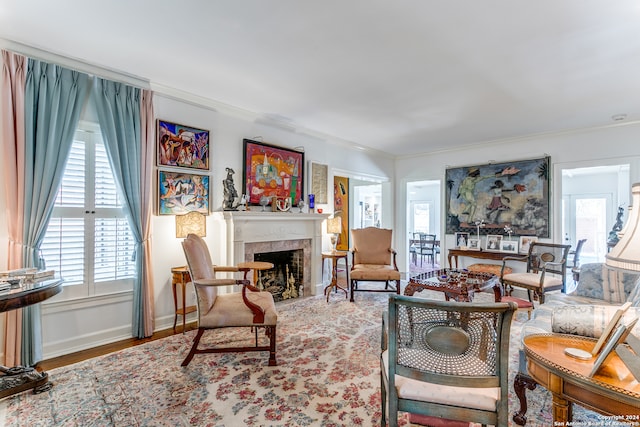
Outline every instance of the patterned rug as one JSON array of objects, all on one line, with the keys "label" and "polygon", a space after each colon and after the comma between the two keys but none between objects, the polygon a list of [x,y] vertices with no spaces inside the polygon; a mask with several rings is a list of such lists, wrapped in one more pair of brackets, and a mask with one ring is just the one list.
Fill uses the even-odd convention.
[{"label": "patterned rug", "polygon": [[[268,367],[266,353],[241,353],[197,355],[188,367],[182,368],[180,364],[187,353],[195,330],[49,371],[54,387],[49,391],[36,395],[28,391],[0,402],[0,424],[8,426],[254,426],[369,426],[380,425],[379,361],[381,313],[386,307],[387,294],[357,293],[355,303],[350,303],[340,294],[333,294],[328,305],[322,295],[278,304],[278,367]],[[551,426],[551,395],[539,386],[535,391],[529,393],[528,426]],[[209,332],[204,335],[209,343],[236,341],[247,337],[244,330],[221,333]],[[514,373],[517,365],[516,347],[520,322],[527,318],[524,313],[515,321],[510,362]],[[594,420],[597,415],[575,407],[574,421]],[[510,396],[510,413],[517,408],[515,396]],[[405,413],[399,424],[409,426],[408,417]]]}]

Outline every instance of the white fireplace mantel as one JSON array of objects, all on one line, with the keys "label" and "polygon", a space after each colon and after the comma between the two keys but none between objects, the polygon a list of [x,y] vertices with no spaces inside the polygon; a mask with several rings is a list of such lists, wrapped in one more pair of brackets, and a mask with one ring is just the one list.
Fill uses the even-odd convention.
[{"label": "white fireplace mantel", "polygon": [[221,223],[220,231],[226,235],[226,247],[220,249],[226,253],[220,258],[228,265],[235,265],[245,261],[245,244],[250,243],[309,239],[311,243],[310,269],[311,273],[311,294],[315,295],[322,290],[322,245],[323,241],[322,224],[330,214],[285,212],[237,211],[220,211],[213,214],[214,218]]}]

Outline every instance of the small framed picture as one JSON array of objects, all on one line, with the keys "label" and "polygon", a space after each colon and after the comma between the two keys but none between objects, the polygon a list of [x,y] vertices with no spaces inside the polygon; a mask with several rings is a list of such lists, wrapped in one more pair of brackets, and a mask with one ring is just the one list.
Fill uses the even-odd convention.
[{"label": "small framed picture", "polygon": [[474,238],[469,238],[467,241],[467,249],[470,250],[478,250],[478,252],[481,248],[480,243],[480,239]]},{"label": "small framed picture", "polygon": [[538,241],[536,236],[520,236],[519,243],[519,253],[528,254],[531,243]]},{"label": "small framed picture", "polygon": [[468,247],[469,236],[469,232],[456,232],[455,235],[455,246],[458,248],[463,248]]},{"label": "small framed picture", "polygon": [[503,241],[503,236],[501,235],[487,235],[486,246],[486,250],[495,251],[500,251],[501,245],[502,239]]},{"label": "small framed picture", "polygon": [[509,240],[504,240],[504,238],[501,242],[500,251],[502,252],[513,253],[517,253],[518,251],[518,243],[517,241]]}]

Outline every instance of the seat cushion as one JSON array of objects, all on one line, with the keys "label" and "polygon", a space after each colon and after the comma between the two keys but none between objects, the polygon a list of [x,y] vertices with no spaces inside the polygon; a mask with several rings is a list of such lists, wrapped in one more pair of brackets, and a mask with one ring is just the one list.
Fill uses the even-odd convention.
[{"label": "seat cushion", "polygon": [[[240,293],[236,292],[217,296],[212,308],[206,313],[199,315],[199,327],[215,328],[222,327],[249,326],[253,324],[253,313],[245,304]],[[253,292],[247,291],[247,297],[251,302],[256,304],[265,310],[265,322],[257,325],[276,325],[277,321],[277,314],[272,294],[269,292]]]},{"label": "seat cushion", "polygon": [[[478,263],[467,266],[467,270],[474,272],[489,273],[493,274],[497,276],[500,276],[502,268],[502,265],[496,264],[491,264]],[[513,272],[513,269],[510,267],[504,267],[504,274],[509,274]]]},{"label": "seat cushion", "polygon": [[[503,283],[515,286],[520,286],[532,288],[540,288],[540,274],[536,273],[512,273],[503,275]],[[542,287],[543,289],[554,288],[561,288],[563,283],[563,279],[546,274],[544,280]]]},{"label": "seat cushion", "polygon": [[[424,382],[401,376],[395,375],[395,384],[397,393],[400,398],[470,408],[488,411],[496,411],[500,393],[500,387],[478,388],[474,388],[442,385]],[[384,367],[383,373],[387,384],[388,370],[388,349],[382,353],[382,359]]]},{"label": "seat cushion", "polygon": [[376,281],[383,280],[400,280],[401,276],[399,271],[395,270],[392,266],[388,265],[356,264],[349,273],[351,279],[356,280],[372,280]]}]

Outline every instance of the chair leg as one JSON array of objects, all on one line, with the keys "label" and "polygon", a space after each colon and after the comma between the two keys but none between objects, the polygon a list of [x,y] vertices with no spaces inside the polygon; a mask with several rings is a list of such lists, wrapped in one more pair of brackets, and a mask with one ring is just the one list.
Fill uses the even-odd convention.
[{"label": "chair leg", "polygon": [[350,282],[350,302],[354,302],[354,295],[355,283],[354,285],[355,280],[353,279],[351,279]]},{"label": "chair leg", "polygon": [[266,326],[266,333],[270,339],[269,359],[268,366],[277,366],[276,353],[276,326]]},{"label": "chair leg", "polygon": [[200,340],[205,330],[206,329],[200,328],[199,328],[197,333],[193,341],[193,343],[190,351],[188,355],[184,360],[181,365],[182,366],[187,366],[190,362],[194,356],[197,351],[197,348]]}]

